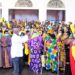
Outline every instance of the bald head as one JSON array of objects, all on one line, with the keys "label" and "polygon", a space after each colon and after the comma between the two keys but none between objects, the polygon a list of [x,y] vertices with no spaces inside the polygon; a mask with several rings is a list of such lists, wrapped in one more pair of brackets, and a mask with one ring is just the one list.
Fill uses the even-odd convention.
[{"label": "bald head", "polygon": [[18,36],[19,32],[19,28],[18,27],[14,27],[16,28],[13,28],[13,33],[17,34]]}]

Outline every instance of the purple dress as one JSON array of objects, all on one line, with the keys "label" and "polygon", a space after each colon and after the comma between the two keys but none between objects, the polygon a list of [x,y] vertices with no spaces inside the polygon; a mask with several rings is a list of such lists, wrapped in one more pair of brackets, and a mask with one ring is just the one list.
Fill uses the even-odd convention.
[{"label": "purple dress", "polygon": [[43,37],[39,36],[35,38],[30,40],[29,41],[28,43],[30,51],[30,68],[33,72],[38,73],[41,71],[42,64],[41,63],[41,49],[43,46],[42,42],[42,38]]},{"label": "purple dress", "polygon": [[2,60],[3,68],[7,68],[11,67],[10,62],[9,64],[9,59],[8,46],[8,40],[6,36],[3,36],[1,39],[1,43],[2,55]]},{"label": "purple dress", "polygon": [[7,38],[7,46],[8,44],[7,48],[8,52],[9,60],[10,65],[12,65],[11,53],[11,37],[9,35]]}]

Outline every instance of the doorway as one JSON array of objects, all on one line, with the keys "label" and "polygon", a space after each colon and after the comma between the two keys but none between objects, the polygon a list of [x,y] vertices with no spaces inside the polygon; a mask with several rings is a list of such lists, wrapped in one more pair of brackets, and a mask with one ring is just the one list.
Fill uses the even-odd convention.
[{"label": "doorway", "polygon": [[65,10],[47,10],[47,20],[53,23],[58,23],[62,21],[65,21]]},{"label": "doorway", "polygon": [[27,9],[29,10],[25,9],[10,9],[9,12],[9,21],[13,20],[11,19],[22,20],[31,21],[32,20],[36,21],[38,18],[39,11],[35,9],[36,10],[29,9],[31,10]]}]

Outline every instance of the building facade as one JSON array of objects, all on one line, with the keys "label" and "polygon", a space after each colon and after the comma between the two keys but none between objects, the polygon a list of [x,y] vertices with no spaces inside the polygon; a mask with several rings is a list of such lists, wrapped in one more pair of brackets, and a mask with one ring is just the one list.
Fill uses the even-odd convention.
[{"label": "building facade", "polygon": [[41,21],[49,20],[50,21],[63,21],[63,20],[67,22],[70,21],[72,21],[74,24],[75,20],[75,15],[74,17],[75,13],[75,9],[74,11],[75,3],[74,5],[75,1],[73,0],[0,0],[0,17],[2,17],[6,19],[7,21],[11,21],[13,19],[17,19],[17,20],[21,19],[30,21],[31,20],[37,20],[39,19]]}]

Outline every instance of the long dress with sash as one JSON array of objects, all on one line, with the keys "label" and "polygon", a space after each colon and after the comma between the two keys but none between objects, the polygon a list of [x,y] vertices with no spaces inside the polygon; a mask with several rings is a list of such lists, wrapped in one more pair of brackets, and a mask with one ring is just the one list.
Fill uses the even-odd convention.
[{"label": "long dress with sash", "polygon": [[9,35],[7,38],[7,46],[8,44],[7,48],[8,52],[9,60],[10,65],[12,65],[11,53],[11,37]]},{"label": "long dress with sash", "polygon": [[[49,34],[45,39],[45,45],[46,57],[46,69],[49,70],[51,69],[53,71],[57,71],[58,67],[57,68],[58,63],[57,56],[57,48],[58,50],[57,46],[57,42],[56,38],[52,38]],[[53,36],[54,36],[54,35],[53,34]]]},{"label": "long dress with sash", "polygon": [[8,47],[8,43],[7,45],[8,41],[6,36],[3,36],[1,39],[1,44],[2,52],[2,56],[3,68],[9,68],[10,67],[9,58]]},{"label": "long dress with sash", "polygon": [[69,43],[70,39],[66,39],[65,43],[66,41],[65,45],[64,43],[65,51],[66,62],[65,67],[65,75],[71,75],[71,71],[70,62],[70,41]]},{"label": "long dress with sash", "polygon": [[70,62],[72,75],[75,75],[75,39],[72,39],[71,43],[70,44]]},{"label": "long dress with sash", "polygon": [[40,36],[38,36],[30,40],[29,41],[28,43],[30,51],[30,68],[33,72],[38,73],[41,71],[42,64],[41,63],[41,48],[43,47],[42,42],[42,37]]}]

